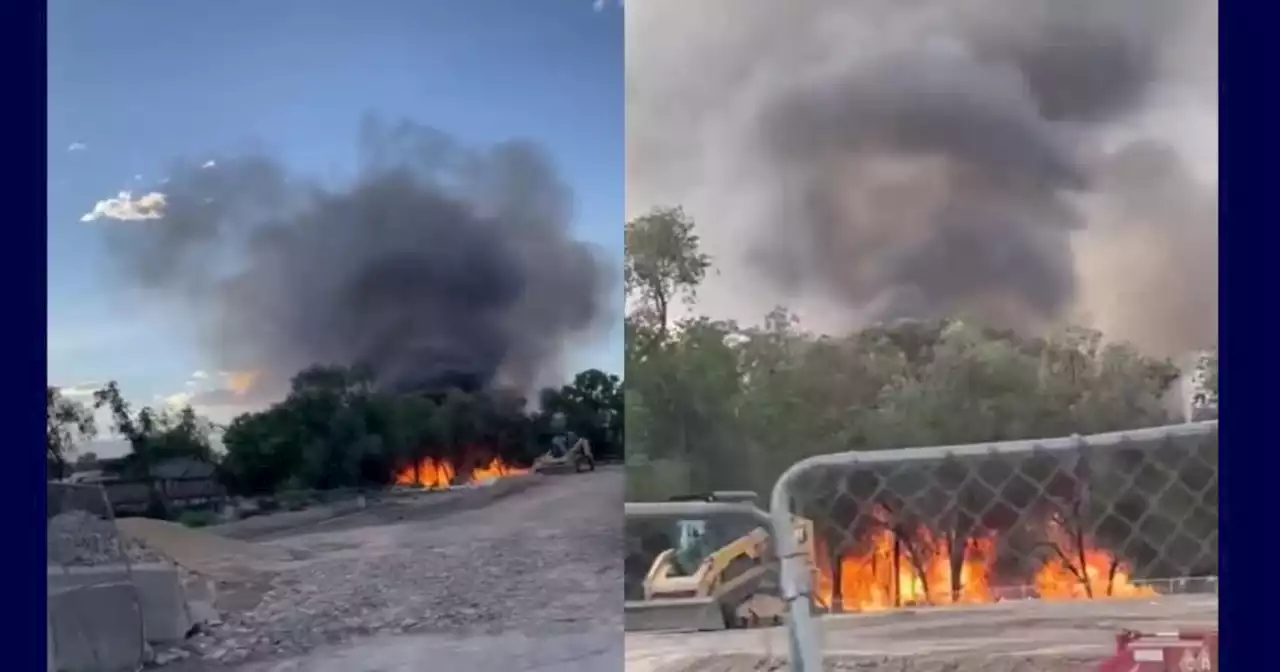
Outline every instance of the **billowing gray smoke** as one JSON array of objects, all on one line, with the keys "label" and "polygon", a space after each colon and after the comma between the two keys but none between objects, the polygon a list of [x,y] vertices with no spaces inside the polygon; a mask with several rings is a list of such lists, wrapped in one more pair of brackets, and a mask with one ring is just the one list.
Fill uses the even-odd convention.
[{"label": "billowing gray smoke", "polygon": [[526,388],[554,374],[563,347],[575,337],[589,336],[609,313],[613,278],[594,249],[570,237],[571,196],[537,146],[515,142],[476,152],[439,133],[407,123],[393,126],[368,121],[360,138],[362,165],[354,182],[337,189],[306,183],[263,155],[174,167],[165,185],[164,219],[110,227],[110,242],[129,278],[192,307],[199,333],[224,370],[257,372],[255,387],[260,394],[277,395],[292,374],[314,364],[368,366],[382,385],[395,388],[481,387],[500,382]]},{"label": "billowing gray smoke", "polygon": [[628,8],[628,185],[631,216],[655,205],[681,203],[697,221],[723,276],[702,291],[703,306],[739,319],[756,318],[776,302],[799,308],[820,329],[891,317],[965,316],[1031,329],[1068,319],[1093,323],[1111,333],[1165,351],[1216,343],[1216,4],[1207,0],[802,0],[790,2],[650,0]]}]

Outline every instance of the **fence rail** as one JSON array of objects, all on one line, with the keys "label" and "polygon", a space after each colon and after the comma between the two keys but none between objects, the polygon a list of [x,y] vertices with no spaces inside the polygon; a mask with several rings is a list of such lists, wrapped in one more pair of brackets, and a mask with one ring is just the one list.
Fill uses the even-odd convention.
[{"label": "fence rail", "polygon": [[[782,589],[790,605],[791,660],[794,670],[822,670],[821,651],[811,603],[833,611],[1004,599],[1013,593],[1046,599],[1073,599],[1158,593],[1158,586],[1217,586],[1217,421],[1105,434],[1028,441],[831,454],[813,457],[794,464],[777,480],[769,503],[774,536],[782,562]],[[818,543],[817,573],[799,557],[791,530],[792,514],[814,519]]]}]

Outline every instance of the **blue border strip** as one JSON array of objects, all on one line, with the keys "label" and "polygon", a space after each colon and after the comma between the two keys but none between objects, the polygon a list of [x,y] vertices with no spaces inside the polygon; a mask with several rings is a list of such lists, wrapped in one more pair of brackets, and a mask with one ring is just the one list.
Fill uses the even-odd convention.
[{"label": "blue border strip", "polygon": [[42,587],[45,583],[45,517],[44,458],[38,447],[37,407],[42,405],[38,379],[46,377],[46,285],[47,269],[46,201],[38,197],[46,192],[47,163],[46,142],[46,3],[6,3],[3,23],[8,29],[2,43],[11,72],[5,106],[9,118],[6,144],[11,154],[6,189],[10,195],[5,231],[6,247],[12,255],[1,265],[8,327],[4,334],[7,367],[14,381],[2,387],[7,417],[5,463],[9,475],[0,491],[0,510],[12,521],[3,563],[5,573],[12,578],[7,595],[14,615],[6,621],[6,669],[45,670],[46,628],[46,601]]},{"label": "blue border strip", "polygon": [[1271,91],[1273,52],[1263,46],[1272,40],[1276,6],[1269,3],[1220,2],[1220,358],[1221,436],[1220,479],[1220,627],[1222,631],[1221,669],[1249,669],[1274,657],[1274,634],[1270,634],[1268,613],[1276,602],[1275,559],[1269,542],[1274,534],[1276,505],[1268,496],[1280,488],[1278,451],[1272,444],[1270,421],[1277,412],[1275,388],[1280,381],[1275,332],[1264,325],[1264,318],[1280,305],[1265,274],[1276,271],[1278,247],[1276,229],[1276,125],[1280,115],[1265,98]]}]

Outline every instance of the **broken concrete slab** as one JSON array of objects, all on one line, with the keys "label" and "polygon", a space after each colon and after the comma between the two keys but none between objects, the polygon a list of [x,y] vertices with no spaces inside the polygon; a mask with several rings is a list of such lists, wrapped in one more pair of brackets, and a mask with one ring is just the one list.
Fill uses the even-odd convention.
[{"label": "broken concrete slab", "polygon": [[177,567],[169,563],[148,563],[129,566],[118,564],[89,567],[50,567],[47,571],[47,586],[50,593],[102,585],[124,584],[133,588],[137,597],[130,597],[139,605],[146,642],[157,644],[165,644],[182,640],[191,627],[192,622],[184,591]]},{"label": "broken concrete slab", "polygon": [[145,662],[146,650],[143,635],[142,615],[137,590],[128,581],[52,588],[48,592],[48,634],[53,668],[59,672],[134,672]]}]

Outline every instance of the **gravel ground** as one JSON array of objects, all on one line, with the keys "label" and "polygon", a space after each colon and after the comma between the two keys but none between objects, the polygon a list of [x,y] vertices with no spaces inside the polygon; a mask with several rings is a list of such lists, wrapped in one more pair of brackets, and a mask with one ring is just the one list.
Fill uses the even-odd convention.
[{"label": "gravel ground", "polygon": [[594,473],[542,478],[543,482],[484,508],[440,516],[425,512],[420,520],[403,508],[396,522],[310,533],[258,544],[299,560],[266,566],[256,579],[219,586],[221,621],[189,640],[183,650],[158,652],[166,660],[181,656],[163,667],[174,672],[235,669],[239,672],[383,672],[428,669],[465,669],[475,672],[514,670],[616,670],[622,667],[622,525],[623,473],[606,467]]},{"label": "gravel ground", "polygon": [[[1184,595],[1156,599],[1066,602],[1020,601],[970,607],[939,608],[825,617],[820,620],[826,670],[860,670],[866,672],[1058,672],[1093,670],[1114,649],[1114,636],[1121,630],[1160,631],[1217,626],[1218,602],[1214,596]],[[784,629],[771,629],[682,634],[630,633],[626,636],[626,669],[630,672],[758,672],[788,669],[782,659],[788,651]]]}]

